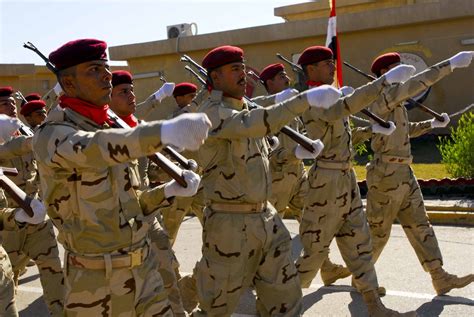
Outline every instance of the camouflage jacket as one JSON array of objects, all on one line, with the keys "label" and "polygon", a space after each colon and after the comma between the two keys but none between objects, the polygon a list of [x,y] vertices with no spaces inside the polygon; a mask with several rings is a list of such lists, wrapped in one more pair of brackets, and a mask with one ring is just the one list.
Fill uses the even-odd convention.
[{"label": "camouflage jacket", "polygon": [[[22,189],[25,193],[31,197],[37,196],[39,191],[39,187],[37,171],[37,164],[34,158],[32,150],[31,137],[21,136],[22,135],[15,137],[11,140],[0,145],[0,166],[5,167],[15,167],[18,171],[18,176],[8,176],[12,181]],[[19,206],[9,197],[7,197],[7,205],[11,208],[15,208]]]},{"label": "camouflage jacket", "polygon": [[33,148],[37,159],[44,201],[50,217],[58,228],[60,235],[59,239],[67,250],[78,254],[93,255],[108,253],[124,252],[144,243],[154,213],[160,205],[167,204],[162,187],[140,191],[141,184],[137,167],[138,158],[153,154],[162,147],[160,140],[161,126],[159,122],[144,123],[133,129],[106,129],[69,109],[52,113],[38,130],[33,138]]},{"label": "camouflage jacket", "polygon": [[276,132],[295,117],[309,108],[306,97],[301,95],[274,106],[250,110],[246,101],[222,96],[222,92],[213,90],[208,100],[199,107],[199,111],[206,113],[212,122],[213,127],[206,142],[198,151],[198,163],[203,169],[202,183],[204,188],[204,196],[206,203],[261,203],[267,201],[271,193],[271,178],[269,173],[268,150],[264,137],[265,135]]},{"label": "camouflage jacket", "polygon": [[[386,85],[385,79],[382,77],[370,83],[355,89],[354,93],[345,97],[339,99],[337,103],[328,109],[311,108],[303,114],[303,121],[309,137],[312,139],[319,139],[324,143],[324,148],[321,154],[319,155],[318,160],[329,160],[339,162],[348,162],[352,159],[353,151],[351,140],[351,128],[349,122],[349,115],[356,113],[366,107],[375,100]],[[368,131],[365,127],[363,131]]]},{"label": "camouflage jacket", "polygon": [[396,130],[391,135],[387,136],[380,134],[375,134],[372,136],[371,147],[375,154],[382,154],[394,156],[407,157],[411,157],[411,148],[409,138],[419,136],[431,130],[431,125],[430,120],[413,123],[409,122],[407,110],[402,103],[409,98],[419,93],[428,87],[433,85],[451,72],[449,61],[443,61],[414,76],[404,83],[392,85],[383,90],[381,97],[371,104],[369,108],[376,114],[385,120],[389,120],[394,122],[396,126]]}]

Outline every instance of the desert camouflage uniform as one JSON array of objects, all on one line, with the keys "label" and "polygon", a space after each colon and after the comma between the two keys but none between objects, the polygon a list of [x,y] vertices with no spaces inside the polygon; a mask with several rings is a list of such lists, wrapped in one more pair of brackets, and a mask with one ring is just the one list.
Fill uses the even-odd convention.
[{"label": "desert camouflage uniform", "polygon": [[378,134],[372,136],[371,146],[374,152],[374,159],[367,165],[367,184],[368,188],[367,203],[367,215],[372,235],[374,263],[377,260],[389,238],[392,224],[395,219],[399,220],[423,267],[427,272],[440,267],[442,263],[442,257],[435,234],[427,216],[421,192],[417,181],[410,166],[412,161],[410,141],[410,137],[417,137],[431,130],[431,120],[414,123],[409,122],[406,108],[401,103],[410,97],[416,95],[452,72],[448,60],[433,66],[413,77],[402,85],[393,85],[384,90],[381,98],[374,102],[370,107],[373,112],[384,119],[393,121],[396,125],[396,130],[389,136]]},{"label": "desert camouflage uniform", "polygon": [[[33,260],[37,266],[39,271],[40,279],[43,289],[43,296],[50,312],[54,316],[62,316],[64,297],[64,284],[58,247],[51,220],[48,219],[38,225],[27,224],[17,229],[16,226],[12,228],[6,228],[2,233],[3,241],[3,245],[10,258],[14,274],[15,283],[17,284],[20,271],[23,270],[29,259]],[[38,186],[36,166],[31,147],[31,138],[19,136],[0,146],[0,166],[11,167],[17,168],[19,175],[10,177],[11,180],[22,189],[31,197],[38,197]],[[19,207],[12,199],[8,197],[8,207],[14,208]]]},{"label": "desert camouflage uniform", "polygon": [[[17,317],[18,314],[15,302],[15,288],[14,275],[9,258],[0,241],[0,316],[11,317]],[[0,231],[4,231],[4,227],[10,228],[14,228],[14,230],[19,230],[14,219],[13,209],[9,208],[5,208],[8,204],[4,192],[0,188]],[[8,221],[12,224],[7,224]]]},{"label": "desert camouflage uniform", "polygon": [[328,254],[331,241],[335,237],[342,256],[348,268],[352,273],[361,292],[374,290],[378,287],[377,278],[371,258],[372,247],[369,230],[354,172],[351,166],[352,153],[351,132],[348,116],[359,111],[376,99],[385,85],[383,77],[365,86],[356,89],[354,93],[341,99],[328,110],[313,108],[303,114],[303,119],[308,135],[312,139],[320,139],[324,144],[324,149],[308,172],[309,186],[309,193],[306,198],[305,209],[300,227],[300,236],[305,250],[296,263],[303,288],[309,287]]},{"label": "desert camouflage uniform", "polygon": [[224,316],[230,316],[236,308],[242,291],[253,284],[257,292],[257,308],[261,316],[277,315],[294,316],[301,314],[302,306],[302,293],[294,264],[291,258],[291,238],[281,219],[269,202],[271,191],[271,178],[268,159],[268,149],[263,137],[268,134],[276,132],[296,116],[309,108],[304,94],[277,106],[248,111],[248,102],[222,96],[222,92],[213,90],[209,99],[198,109],[208,115],[213,125],[213,129],[204,145],[198,150],[198,162],[203,169],[202,183],[206,207],[204,215],[202,258],[196,266],[197,284],[200,306],[205,314]]},{"label": "desert camouflage uniform", "polygon": [[156,253],[149,245],[148,236],[151,224],[160,205],[167,203],[162,187],[141,191],[136,159],[158,152],[162,145],[160,141],[161,126],[159,122],[143,124],[133,130],[107,129],[67,108],[51,114],[33,137],[33,148],[37,158],[42,190],[49,215],[59,230],[59,240],[65,248],[65,263],[64,272],[66,289],[65,304],[65,314],[71,316],[112,316],[129,315],[147,316],[151,315],[166,316],[173,315],[161,277],[155,267]]}]

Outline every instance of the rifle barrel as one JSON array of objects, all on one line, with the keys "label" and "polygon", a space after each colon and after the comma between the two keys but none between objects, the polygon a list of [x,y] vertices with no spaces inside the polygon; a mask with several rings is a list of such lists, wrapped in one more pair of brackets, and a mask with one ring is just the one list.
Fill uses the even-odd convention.
[{"label": "rifle barrel", "polygon": [[12,199],[17,203],[19,207],[23,209],[28,215],[28,216],[33,217],[34,213],[30,205],[32,199],[26,195],[26,193],[22,190],[12,181],[8,177],[4,176],[0,176],[0,186],[5,192],[9,194]]}]

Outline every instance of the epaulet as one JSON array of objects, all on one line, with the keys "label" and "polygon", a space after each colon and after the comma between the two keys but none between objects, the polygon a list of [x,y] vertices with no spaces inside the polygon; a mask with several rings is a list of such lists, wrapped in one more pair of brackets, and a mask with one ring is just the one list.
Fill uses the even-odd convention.
[{"label": "epaulet", "polygon": [[218,102],[222,101],[223,93],[222,91],[216,90],[212,90],[210,96],[210,100],[213,102]]}]

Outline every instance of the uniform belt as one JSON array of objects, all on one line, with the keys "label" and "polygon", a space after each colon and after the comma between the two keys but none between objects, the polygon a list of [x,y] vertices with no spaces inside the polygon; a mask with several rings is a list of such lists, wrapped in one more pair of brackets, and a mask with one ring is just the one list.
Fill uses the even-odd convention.
[{"label": "uniform belt", "polygon": [[[149,247],[147,243],[146,245],[140,248],[134,250],[122,255],[110,255],[111,263],[111,268],[132,268],[141,265],[147,257],[149,253]],[[105,256],[85,256],[77,255],[72,253],[68,253],[67,260],[69,265],[79,268],[89,269],[96,270],[104,270],[106,266]]]},{"label": "uniform belt", "polygon": [[379,155],[375,155],[375,159],[381,159],[382,162],[386,163],[399,164],[408,165],[412,163],[413,159],[413,157],[412,156],[406,157],[395,156],[382,154],[377,154]]},{"label": "uniform belt", "polygon": [[212,203],[210,206],[211,209],[216,212],[230,213],[243,214],[259,213],[263,211],[266,207],[266,203],[244,204],[236,204],[216,203]]},{"label": "uniform belt", "polygon": [[352,168],[352,163],[350,162],[345,162],[329,161],[317,160],[316,163],[317,167],[323,168],[325,169],[344,170],[348,170]]}]

